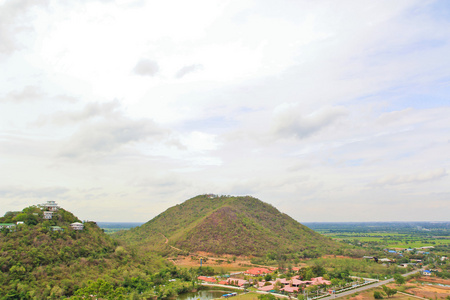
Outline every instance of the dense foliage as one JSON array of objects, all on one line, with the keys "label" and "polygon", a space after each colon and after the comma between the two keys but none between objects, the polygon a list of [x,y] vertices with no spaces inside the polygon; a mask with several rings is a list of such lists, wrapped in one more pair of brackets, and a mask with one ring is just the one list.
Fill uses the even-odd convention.
[{"label": "dense foliage", "polygon": [[130,274],[141,276],[155,271],[165,265],[164,261],[152,254],[138,254],[135,249],[122,246],[115,240],[106,235],[94,222],[84,222],[84,230],[73,230],[69,224],[80,220],[71,213],[61,208],[54,213],[51,220],[44,219],[42,209],[34,206],[26,208],[20,212],[10,212],[0,219],[0,223],[23,222],[10,229],[3,228],[0,233],[0,299],[59,299],[65,296],[70,296],[85,282],[103,277],[108,274],[110,283],[114,285],[120,284]]},{"label": "dense foliage", "polygon": [[326,253],[333,253],[338,247],[336,243],[304,226],[285,214],[279,212],[276,208],[253,197],[236,197],[224,196],[212,198],[206,195],[201,195],[170,208],[142,226],[114,235],[119,239],[132,244],[138,244],[162,253],[174,251],[174,246],[185,252],[194,251],[203,251],[220,254],[251,255],[262,256],[271,251],[278,253],[316,253],[317,256]]}]

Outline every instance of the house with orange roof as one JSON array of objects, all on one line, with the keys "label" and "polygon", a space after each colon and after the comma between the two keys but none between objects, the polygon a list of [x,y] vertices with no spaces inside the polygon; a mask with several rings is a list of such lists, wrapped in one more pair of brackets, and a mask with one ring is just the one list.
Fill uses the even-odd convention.
[{"label": "house with orange roof", "polygon": [[207,282],[213,283],[217,283],[217,280],[215,278],[211,277],[204,276],[200,276],[199,275],[198,280],[201,280]]},{"label": "house with orange roof", "polygon": [[230,285],[236,285],[240,287],[244,286],[244,284],[248,284],[249,282],[247,280],[235,278],[228,278],[227,280],[227,284]]},{"label": "house with orange roof", "polygon": [[290,286],[286,286],[282,288],[279,290],[284,291],[290,293],[298,292],[299,291],[299,287]]},{"label": "house with orange roof", "polygon": [[267,274],[272,273],[272,271],[268,269],[264,268],[251,268],[253,269],[246,270],[244,273],[245,275],[254,276],[266,275]]},{"label": "house with orange roof", "polygon": [[274,286],[272,285],[268,285],[266,286],[262,286],[257,289],[261,291],[265,291],[267,292],[273,290],[274,290]]},{"label": "house with orange roof", "polygon": [[319,285],[323,284],[330,285],[332,281],[326,280],[322,277],[317,277],[315,278],[311,278],[312,284],[315,285]]}]

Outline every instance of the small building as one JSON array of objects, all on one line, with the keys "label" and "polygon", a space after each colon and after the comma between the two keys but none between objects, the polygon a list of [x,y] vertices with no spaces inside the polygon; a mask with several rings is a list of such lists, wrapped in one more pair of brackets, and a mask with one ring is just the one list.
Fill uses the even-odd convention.
[{"label": "small building", "polygon": [[17,225],[24,224],[24,221],[17,221],[16,223]]},{"label": "small building", "polygon": [[0,223],[0,229],[2,228],[6,228],[10,229],[15,227],[17,225],[13,223]]},{"label": "small building", "polygon": [[250,283],[247,280],[235,278],[229,278],[227,279],[228,285],[236,285],[240,287],[245,286],[243,285]]},{"label": "small building", "polygon": [[215,277],[200,276],[199,275],[198,280],[201,280],[205,282],[216,283],[217,283],[217,279],[213,278]]},{"label": "small building", "polygon": [[256,276],[263,276],[267,274],[272,273],[272,271],[268,269],[264,268],[251,268],[253,269],[249,269],[244,272],[245,275]]},{"label": "small building", "polygon": [[288,293],[294,293],[299,291],[299,287],[289,286],[285,286],[279,290],[284,291]]},{"label": "small building", "polygon": [[50,229],[53,231],[64,231],[64,229],[59,226],[50,226]]},{"label": "small building", "polygon": [[44,211],[43,214],[43,218],[46,219],[52,219],[53,215],[53,211]]},{"label": "small building", "polygon": [[424,270],[422,273],[422,275],[427,276],[431,276],[431,271],[429,270]]},{"label": "small building", "polygon": [[84,229],[84,225],[82,223],[78,222],[73,222],[75,223],[71,223],[70,225],[72,229],[77,230],[82,230]]}]

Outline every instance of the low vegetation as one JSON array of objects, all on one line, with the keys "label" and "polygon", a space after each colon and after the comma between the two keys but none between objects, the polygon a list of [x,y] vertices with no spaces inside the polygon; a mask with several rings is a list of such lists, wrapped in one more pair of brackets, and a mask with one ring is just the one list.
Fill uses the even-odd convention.
[{"label": "low vegetation", "polygon": [[252,197],[231,197],[227,196],[213,197],[206,195],[202,195],[193,198],[179,205],[172,207],[143,225],[114,235],[118,239],[130,244],[135,244],[145,248],[158,251],[162,254],[178,252],[179,254],[200,251],[223,254],[263,256],[270,252],[282,255],[293,254],[300,258],[309,257],[318,257],[323,254],[333,253],[339,249],[338,245],[329,238],[324,237],[282,213],[272,206]]}]

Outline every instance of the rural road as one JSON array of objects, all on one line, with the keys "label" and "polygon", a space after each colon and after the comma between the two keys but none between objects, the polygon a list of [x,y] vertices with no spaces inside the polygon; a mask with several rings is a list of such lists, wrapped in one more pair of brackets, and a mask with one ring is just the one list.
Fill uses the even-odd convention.
[{"label": "rural road", "polygon": [[[380,286],[394,281],[394,279],[392,278],[387,280],[381,281],[371,284],[359,288],[353,289],[348,291],[333,295],[330,295],[326,297],[321,298],[321,300],[324,299],[334,299],[343,297],[359,292],[365,291],[365,290]],[[401,275],[404,277],[414,274],[420,271],[421,270],[417,270]]]}]

